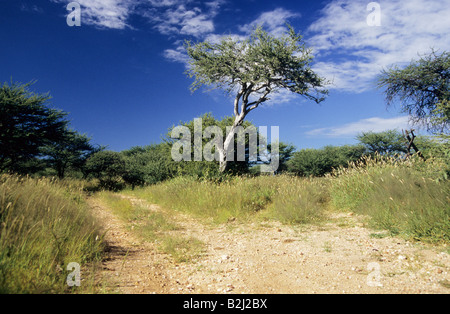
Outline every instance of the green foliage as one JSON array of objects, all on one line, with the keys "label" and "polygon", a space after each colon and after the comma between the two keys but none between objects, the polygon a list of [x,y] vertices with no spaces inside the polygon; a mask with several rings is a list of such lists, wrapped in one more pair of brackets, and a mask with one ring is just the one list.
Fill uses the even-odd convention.
[{"label": "green foliage", "polygon": [[174,168],[173,162],[171,159],[170,150],[170,146],[165,143],[143,147],[135,147],[129,150],[123,151],[121,153],[125,161],[125,170],[123,176],[124,181],[133,187],[137,186],[141,186],[149,184],[154,184],[165,180],[173,176]]},{"label": "green foliage", "polygon": [[[217,178],[219,179],[230,174],[244,174],[249,173],[249,167],[253,164],[249,159],[249,135],[245,136],[244,142],[239,142],[239,137],[235,135],[234,144],[234,161],[229,161],[228,171],[224,174],[219,171],[219,161],[193,161],[195,158],[195,135],[194,120],[186,122],[180,122],[179,126],[185,126],[190,130],[191,140],[190,146],[194,148],[191,152],[191,161],[183,161],[175,163],[178,175],[189,175],[198,178]],[[202,119],[202,127],[201,134],[196,135],[202,139],[201,144],[202,153],[208,143],[215,140],[215,137],[208,139],[203,137],[206,128],[218,126],[222,132],[223,137],[221,140],[223,143],[227,134],[227,128],[233,125],[234,119],[233,117],[225,117],[220,120],[216,119],[210,112],[199,117]],[[238,144],[246,146],[245,155],[245,161],[237,161],[237,148]],[[179,139],[173,139],[170,137],[174,127],[171,127],[165,139],[171,150],[173,145]],[[244,121],[241,126],[245,129],[255,126],[250,122]],[[211,153],[216,153],[217,149],[213,148]]]},{"label": "green foliage", "polygon": [[[450,122],[450,100],[446,99],[447,100],[443,100],[436,104],[436,108],[433,111],[430,118],[431,122],[429,122],[433,125],[441,126],[440,132],[445,136],[445,135],[444,131],[448,131]],[[448,139],[449,134],[446,134]]]},{"label": "green foliage", "polygon": [[171,159],[170,150],[170,146],[164,142],[160,144],[141,147],[135,147],[121,152],[105,151],[101,151],[94,154],[88,159],[83,170],[88,178],[94,178],[99,180],[99,188],[115,191],[120,190],[130,185],[133,189],[137,186],[151,185],[168,179],[174,176],[176,172],[176,168],[175,164]]},{"label": "green foliage", "polygon": [[63,134],[61,140],[43,147],[41,151],[46,157],[47,164],[57,171],[57,175],[60,179],[64,178],[68,168],[79,170],[81,170],[88,158],[100,149],[94,147],[90,144],[90,140],[86,135],[82,135],[73,130],[66,130]]},{"label": "green foliage", "polygon": [[[327,93],[323,88],[324,80],[312,71],[310,64],[312,59],[311,50],[305,46],[301,36],[290,27],[289,33],[279,37],[273,36],[258,26],[248,39],[239,41],[231,37],[226,37],[216,44],[205,42],[194,45],[190,42],[185,43],[190,60],[190,67],[187,74],[191,77],[195,77],[195,81],[192,86],[193,91],[204,85],[213,86],[224,88],[230,92],[243,86],[253,86],[248,92],[261,92],[267,88],[271,92],[284,88],[318,102],[322,101]],[[313,90],[317,95],[310,94]]]},{"label": "green foliage", "polygon": [[366,147],[369,154],[377,154],[381,155],[392,156],[403,153],[406,153],[406,147],[405,140],[403,136],[399,131],[395,130],[389,130],[382,132],[364,132],[357,136],[357,140]]},{"label": "green foliage", "polygon": [[396,67],[383,71],[378,80],[378,88],[384,88],[387,102],[389,106],[397,99],[400,101],[403,111],[409,114],[415,122],[425,125],[430,129],[441,132],[448,130],[450,115],[449,117],[448,103],[450,100],[450,52],[444,52],[440,54],[433,50],[430,54],[424,56],[402,69]]},{"label": "green foliage", "polygon": [[[388,130],[388,131],[376,133],[372,132],[363,133],[357,136],[357,138],[367,149],[367,153],[372,156],[399,157],[405,157],[407,143],[402,133],[396,130]],[[440,173],[442,178],[447,179],[450,172],[450,149],[449,142],[442,134],[439,136],[426,136],[420,135],[415,138],[414,142],[417,147],[425,158],[433,160],[438,159],[445,169],[441,169]]]},{"label": "green foliage", "polygon": [[47,94],[38,95],[30,91],[29,88],[32,83],[24,84],[10,84],[5,83],[0,88],[0,170],[9,170],[23,173],[27,173],[27,169],[24,170],[23,163],[41,155],[40,149],[44,146],[60,141],[66,129],[68,122],[65,118],[66,114],[58,110],[48,108],[47,103],[50,98]]},{"label": "green foliage", "polygon": [[[279,162],[279,166],[277,171],[275,172],[280,173],[288,171],[288,162],[293,156],[295,152],[296,148],[295,146],[282,142],[276,142],[278,143],[273,143],[278,146],[278,151],[273,153],[278,153]],[[269,156],[272,152],[272,150],[273,144],[269,144],[267,145],[267,149]],[[255,170],[259,168],[257,168],[251,173],[257,174],[260,173]],[[261,151],[260,154],[264,154]]]},{"label": "green foliage", "polygon": [[[328,83],[313,71],[310,65],[313,58],[310,49],[306,47],[301,35],[297,34],[293,28],[289,26],[289,32],[281,36],[274,36],[265,31],[261,27],[257,27],[248,39],[239,41],[231,37],[224,38],[218,43],[203,42],[195,44],[186,41],[186,49],[190,59],[187,74],[195,80],[191,88],[193,92],[204,85],[224,89],[229,93],[235,93],[234,106],[234,119],[230,125],[234,128],[242,125],[247,115],[269,99],[270,95],[281,90],[287,90],[319,103],[323,101],[328,93],[324,86]],[[230,158],[227,154],[229,147],[232,143],[232,131],[220,150],[220,172],[228,171]]]},{"label": "green foliage", "polygon": [[102,148],[94,148],[90,143],[90,139],[68,128],[69,121],[65,118],[67,114],[61,111],[49,108],[48,103],[51,97],[47,94],[37,95],[29,90],[32,83],[23,84],[3,84],[0,89],[0,171],[8,171],[25,174],[43,173],[46,167],[52,167],[59,178],[64,178],[68,169],[80,171],[88,156]]},{"label": "green foliage", "polygon": [[126,163],[124,157],[120,153],[111,151],[100,151],[91,156],[87,161],[85,167],[88,174],[99,180],[100,184],[100,188],[116,191],[122,189],[125,183],[123,179],[126,169]]},{"label": "green foliage", "polygon": [[321,149],[304,149],[294,153],[292,159],[287,163],[288,171],[295,173],[300,176],[323,176],[339,166],[345,166],[350,162],[359,160],[365,154],[365,148],[360,145],[355,146],[343,146],[339,147],[331,146],[327,146]]},{"label": "green foliage", "polygon": [[90,263],[100,260],[103,250],[103,244],[99,226],[90,214],[82,193],[82,187],[79,183],[66,181],[60,182],[54,180],[22,178],[16,176],[0,175],[0,293],[49,293],[88,292],[92,287],[89,283],[90,277],[83,271],[83,285],[79,287],[69,288],[66,282],[67,274],[67,265],[72,262],[79,263],[83,269]]}]

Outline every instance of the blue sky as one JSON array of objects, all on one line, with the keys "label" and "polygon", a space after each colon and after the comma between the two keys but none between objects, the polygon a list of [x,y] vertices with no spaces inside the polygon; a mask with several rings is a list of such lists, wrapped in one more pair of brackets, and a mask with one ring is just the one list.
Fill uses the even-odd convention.
[{"label": "blue sky", "polygon": [[[319,105],[292,94],[281,93],[246,117],[257,126],[279,126],[281,140],[295,145],[298,149],[355,143],[355,135],[363,131],[408,128],[408,117],[397,107],[386,108],[382,92],[375,88],[374,80],[381,70],[395,64],[402,66],[433,48],[439,51],[450,51],[450,0],[401,0],[377,1],[379,11],[368,11],[369,0],[300,1],[220,0],[197,1],[193,0],[79,0],[81,11],[81,26],[69,27],[66,21],[69,12],[66,7],[70,0],[0,0],[0,81],[38,82],[31,88],[38,93],[49,92],[53,97],[51,105],[68,113],[73,128],[92,137],[94,142],[118,151],[136,146],[158,143],[169,127],[211,111],[216,118],[233,115],[232,100],[219,91],[201,91],[191,94],[189,88],[192,81],[184,74],[186,58],[183,48],[183,40],[188,39],[195,41],[215,41],[225,34],[245,38],[257,23],[276,36],[285,30],[285,20],[303,34],[307,45],[314,49],[315,60],[312,67],[321,75],[333,81],[328,99]],[[367,16],[379,13],[381,26],[371,26]]]}]

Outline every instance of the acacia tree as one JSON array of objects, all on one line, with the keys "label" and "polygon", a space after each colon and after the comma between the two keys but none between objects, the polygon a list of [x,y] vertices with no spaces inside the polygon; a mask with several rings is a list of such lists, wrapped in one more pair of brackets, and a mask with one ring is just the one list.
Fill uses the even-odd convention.
[{"label": "acacia tree", "polygon": [[412,62],[406,67],[402,69],[395,67],[388,70],[384,70],[378,78],[378,87],[384,89],[387,103],[389,105],[393,104],[396,100],[400,101],[403,111],[410,114],[413,122],[425,125],[428,129],[443,132],[449,128],[450,122],[450,52],[444,52],[439,54],[433,49],[431,53],[420,58],[420,60]]},{"label": "acacia tree", "polygon": [[383,132],[363,132],[356,137],[358,141],[366,147],[368,151],[368,153],[372,155],[377,153],[381,155],[393,156],[394,155],[403,153],[407,153],[404,136],[399,131],[395,130],[388,130]]},{"label": "acacia tree", "polygon": [[[218,127],[220,130],[219,134],[212,135],[216,144],[212,146],[209,150],[213,155],[215,160],[209,161],[205,157],[206,161],[193,163],[187,162],[182,163],[177,162],[178,173],[187,174],[202,177],[214,176],[218,175],[220,165],[215,157],[224,141],[224,133],[226,137],[227,127],[231,126],[235,119],[233,116],[227,116],[218,121],[211,113],[207,113],[200,116],[201,124],[201,130],[196,130],[195,119],[188,122],[180,122],[180,125],[187,128],[190,134],[194,134],[190,139],[190,145],[195,149],[191,151],[191,156],[186,160],[196,160],[195,154],[199,154],[203,156],[203,153],[211,143],[210,137],[202,137],[207,133],[207,129],[211,127]],[[252,159],[252,148],[256,154],[259,134],[256,127],[249,121],[242,121],[243,134],[237,131],[238,136],[232,141],[231,145],[235,145],[239,149],[228,152],[228,172],[235,174],[241,174],[248,173],[250,168],[256,161]],[[169,129],[165,142],[173,149],[176,140],[172,136],[175,125]],[[202,138],[201,143],[196,144],[195,133]],[[255,130],[254,136],[245,133],[246,130]],[[239,147],[244,148],[244,150],[240,152]],[[233,153],[233,157],[231,157],[230,153]]]},{"label": "acacia tree", "polygon": [[84,135],[72,130],[67,129],[61,136],[61,139],[42,148],[41,151],[46,158],[49,165],[57,171],[57,175],[62,180],[65,176],[66,170],[70,167],[77,170],[81,169],[89,157],[95,153],[104,149],[104,147],[94,147],[90,142],[91,139]]},{"label": "acacia tree", "polygon": [[9,86],[6,82],[0,88],[0,171],[7,170],[11,170],[21,172],[21,163],[33,160],[33,158],[42,156],[41,148],[45,146],[61,140],[68,124],[68,120],[65,119],[66,113],[55,109],[49,108],[47,104],[51,97],[47,94],[35,94],[28,89],[34,83],[32,82],[25,84],[13,83]]},{"label": "acacia tree", "polygon": [[194,91],[205,85],[224,89],[230,94],[234,94],[234,122],[224,142],[223,149],[219,149],[220,169],[223,173],[227,168],[227,155],[228,149],[234,142],[234,135],[237,127],[241,126],[246,116],[252,111],[268,100],[270,95],[283,89],[299,94],[318,103],[324,100],[328,92],[324,87],[327,83],[313,71],[310,66],[312,60],[311,49],[307,48],[300,35],[296,33],[293,28],[289,26],[289,31],[281,37],[275,37],[258,26],[247,40],[240,40],[230,37],[223,38],[219,43],[204,42],[193,44],[189,40],[186,44],[187,52],[190,58],[187,74],[195,80],[190,90]]}]

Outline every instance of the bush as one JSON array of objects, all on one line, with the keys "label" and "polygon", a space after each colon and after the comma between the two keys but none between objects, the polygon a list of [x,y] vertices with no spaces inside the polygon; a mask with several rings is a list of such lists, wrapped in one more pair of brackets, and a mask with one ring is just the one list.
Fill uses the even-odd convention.
[{"label": "bush", "polygon": [[135,147],[129,150],[120,152],[125,161],[125,170],[123,176],[124,181],[134,189],[135,186],[141,186],[153,184],[163,181],[173,176],[174,168],[173,162],[171,159],[170,148],[167,144],[161,143],[163,144],[140,147]]},{"label": "bush", "polygon": [[122,176],[125,174],[126,164],[123,156],[119,153],[111,151],[101,151],[96,153],[87,160],[85,167],[88,174],[93,177],[99,180],[99,184],[100,188],[101,188],[113,191],[117,191],[125,187],[125,183]]},{"label": "bush", "polygon": [[327,146],[322,149],[304,149],[294,153],[292,158],[288,162],[288,171],[292,172],[300,176],[323,176],[339,166],[345,166],[350,162],[358,161],[365,153],[365,149],[361,144],[356,146],[343,146],[339,147],[331,146]]}]

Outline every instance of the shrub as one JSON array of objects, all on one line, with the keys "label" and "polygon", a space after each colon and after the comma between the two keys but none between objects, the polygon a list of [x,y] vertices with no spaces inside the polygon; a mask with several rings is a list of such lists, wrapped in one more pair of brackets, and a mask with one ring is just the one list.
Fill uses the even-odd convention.
[{"label": "shrub", "polygon": [[89,175],[99,180],[100,189],[101,188],[113,191],[117,191],[123,188],[125,183],[123,179],[123,175],[125,174],[126,166],[123,156],[119,153],[111,151],[101,151],[96,153],[87,160],[85,168]]},{"label": "shrub", "polygon": [[343,146],[339,147],[331,146],[327,146],[321,149],[304,149],[294,153],[292,159],[288,161],[288,171],[292,172],[300,176],[323,176],[339,166],[345,166],[350,162],[358,161],[365,153],[365,148],[360,145],[355,146]]}]

